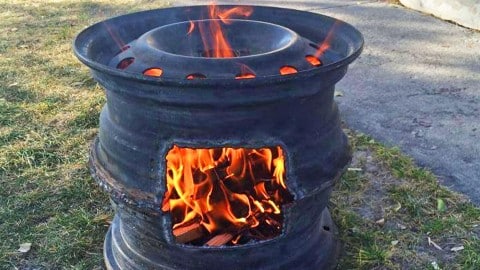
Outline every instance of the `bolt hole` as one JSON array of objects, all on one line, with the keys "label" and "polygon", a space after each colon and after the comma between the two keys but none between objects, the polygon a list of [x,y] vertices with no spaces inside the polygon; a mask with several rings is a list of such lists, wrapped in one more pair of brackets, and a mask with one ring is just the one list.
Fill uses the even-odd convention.
[{"label": "bolt hole", "polygon": [[245,73],[241,74],[237,74],[235,77],[235,79],[251,79],[256,77],[256,75],[252,73]]},{"label": "bolt hole", "polygon": [[326,231],[330,231],[330,227],[328,226],[323,226],[323,229]]},{"label": "bolt hole", "polygon": [[122,69],[122,70],[127,68],[129,66],[134,62],[134,58],[132,57],[128,57],[130,58],[126,58],[120,61],[117,66],[118,69]]},{"label": "bolt hole", "polygon": [[143,74],[147,76],[154,77],[159,77],[163,74],[163,70],[161,68],[157,68],[157,67],[155,68],[150,68],[144,71]]},{"label": "bolt hole", "polygon": [[205,79],[206,77],[206,76],[200,73],[193,73],[195,74],[190,74],[186,76],[186,79],[190,80],[197,79]]},{"label": "bolt hole", "polygon": [[308,55],[304,57],[306,58],[305,59],[313,66],[321,66],[322,64],[320,60],[316,57],[312,55]]},{"label": "bolt hole", "polygon": [[291,66],[282,66],[280,69],[280,74],[283,75],[287,75],[297,73],[298,71],[295,67]]}]

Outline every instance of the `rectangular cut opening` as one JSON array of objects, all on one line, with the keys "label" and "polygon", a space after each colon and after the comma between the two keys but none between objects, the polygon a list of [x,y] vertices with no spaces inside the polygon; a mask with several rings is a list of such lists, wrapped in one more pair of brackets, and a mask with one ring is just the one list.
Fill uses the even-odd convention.
[{"label": "rectangular cut opening", "polygon": [[285,157],[283,149],[279,146],[260,148],[185,148],[174,145],[166,155],[166,190],[162,204],[162,210],[171,215],[174,235],[177,243],[200,246],[241,245],[253,241],[267,240],[281,235],[283,224],[282,205],[292,202],[293,198],[286,185]]}]

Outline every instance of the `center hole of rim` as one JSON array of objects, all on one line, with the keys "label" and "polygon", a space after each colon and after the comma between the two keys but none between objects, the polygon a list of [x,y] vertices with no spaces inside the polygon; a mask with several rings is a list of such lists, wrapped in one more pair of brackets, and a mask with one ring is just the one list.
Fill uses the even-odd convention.
[{"label": "center hole of rim", "polygon": [[203,20],[187,21],[168,25],[157,28],[145,34],[145,42],[151,47],[172,54],[190,57],[213,58],[231,58],[258,55],[280,50],[289,46],[295,41],[297,37],[296,33],[285,27],[269,23],[249,20],[237,20],[233,19],[226,22],[226,23],[221,20]]}]

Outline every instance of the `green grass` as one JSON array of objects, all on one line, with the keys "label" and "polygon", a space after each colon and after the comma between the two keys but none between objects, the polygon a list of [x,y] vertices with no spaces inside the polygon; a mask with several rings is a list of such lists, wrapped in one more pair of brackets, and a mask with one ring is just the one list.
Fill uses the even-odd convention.
[{"label": "green grass", "polygon": [[[0,1],[0,80],[0,269],[28,268],[37,269],[93,269],[102,267],[102,243],[111,213],[107,197],[92,181],[87,168],[88,146],[97,132],[99,112],[105,101],[104,94],[92,79],[88,71],[73,55],[71,45],[74,35],[88,25],[114,15],[141,9],[160,7],[164,5],[164,1],[76,1],[72,0],[56,1],[29,1]],[[32,250],[25,255],[16,252],[20,243],[32,242]]]},{"label": "green grass", "polygon": [[[480,232],[480,209],[471,204],[465,197],[449,190],[439,184],[437,179],[430,171],[415,166],[413,160],[404,155],[396,148],[385,147],[367,136],[350,132],[350,140],[355,150],[351,166],[361,170],[347,172],[342,178],[332,196],[333,216],[339,227],[340,235],[344,243],[345,251],[339,269],[434,269],[431,262],[435,262],[443,269],[480,269],[480,243],[478,239]],[[439,250],[427,242],[429,238],[443,249]],[[464,246],[464,250],[455,252],[450,248]],[[439,206],[439,199],[444,205]]]},{"label": "green grass", "polygon": [[[132,0],[96,1],[78,0],[42,1],[11,0],[0,2],[0,101],[0,269],[102,269],[102,243],[112,214],[106,194],[95,185],[87,170],[88,148],[97,131],[99,112],[105,101],[104,94],[91,78],[89,72],[72,54],[71,42],[75,34],[88,25],[116,14],[163,6],[163,1]],[[418,167],[398,150],[384,147],[366,136],[350,133],[350,139],[355,150],[355,158],[352,167],[360,167],[363,171],[349,171],[343,177],[332,196],[332,210],[344,248],[340,269],[429,269],[434,260],[444,269],[480,269],[480,211],[461,196],[440,187],[434,174]],[[21,243],[32,242],[32,250],[25,255],[16,251]],[[428,245],[427,236],[445,249],[440,251]],[[445,202],[446,208],[440,211],[436,208],[438,198]],[[464,245],[464,251],[451,252],[450,247]]]}]

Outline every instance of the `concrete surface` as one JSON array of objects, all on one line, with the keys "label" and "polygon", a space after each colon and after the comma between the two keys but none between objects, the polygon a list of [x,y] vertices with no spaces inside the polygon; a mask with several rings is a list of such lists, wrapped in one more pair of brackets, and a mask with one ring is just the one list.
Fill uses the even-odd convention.
[{"label": "concrete surface", "polygon": [[[346,77],[337,85],[337,90],[343,93],[343,97],[337,97],[343,117],[351,128],[365,133],[389,145],[399,146],[403,151],[413,157],[419,165],[431,168],[440,178],[444,185],[469,196],[474,202],[480,205],[480,32],[467,29],[397,5],[392,5],[382,1],[336,1],[332,0],[316,1],[289,0],[291,1],[259,0],[257,1],[224,1],[219,3],[269,5],[286,7],[312,11],[335,17],[350,23],[359,29],[365,36],[365,49],[359,59],[351,65]],[[175,5],[188,4],[205,4],[206,1],[191,1],[177,1]]]},{"label": "concrete surface", "polygon": [[476,0],[398,0],[406,7],[430,14],[436,16],[445,20],[449,20],[469,28],[480,30],[480,1]]}]

